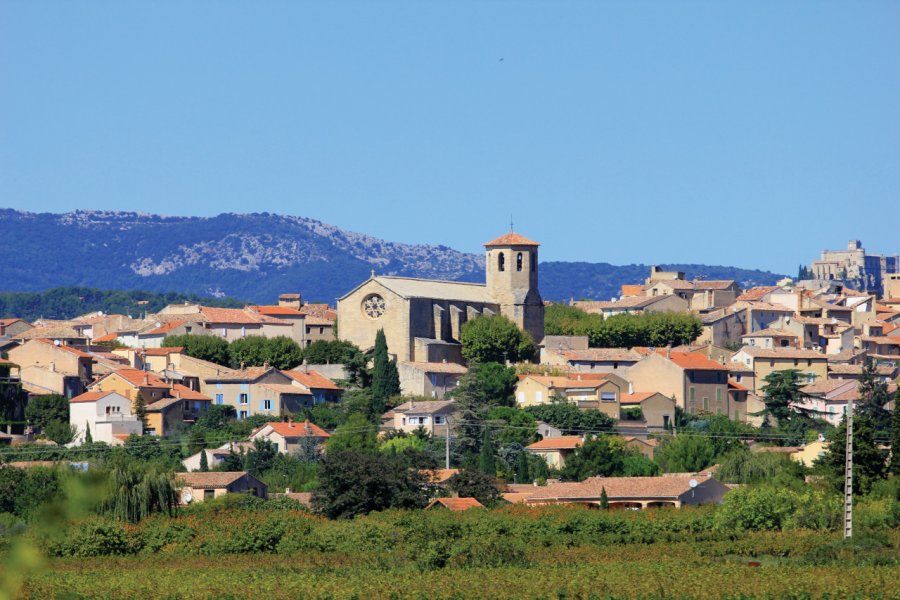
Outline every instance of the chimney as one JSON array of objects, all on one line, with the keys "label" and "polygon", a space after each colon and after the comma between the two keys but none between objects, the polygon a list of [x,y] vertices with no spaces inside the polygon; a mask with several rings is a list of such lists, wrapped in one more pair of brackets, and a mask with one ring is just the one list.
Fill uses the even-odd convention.
[{"label": "chimney", "polygon": [[304,358],[302,363],[303,369],[303,373],[308,375],[309,371],[308,364],[308,360]]},{"label": "chimney", "polygon": [[666,348],[666,358],[669,359],[671,358],[671,351],[672,347],[671,343],[669,343]]},{"label": "chimney", "polygon": [[148,373],[145,374],[144,383],[145,385],[149,385],[150,384],[149,375]]},{"label": "chimney", "polygon": [[285,494],[290,494],[291,492],[291,488],[287,487],[286,489],[285,487]]},{"label": "chimney", "polygon": [[241,371],[245,370],[245,363],[246,362],[242,361],[240,363],[240,369]]},{"label": "chimney", "polygon": [[56,372],[55,363],[55,361],[51,361],[49,367],[50,365],[50,371],[52,372]]},{"label": "chimney", "polygon": [[288,422],[288,424],[289,428],[293,428],[294,426],[292,417],[289,417]]},{"label": "chimney", "polygon": [[633,382],[629,381],[628,384],[629,394],[633,394],[634,392]]},{"label": "chimney", "polygon": [[263,366],[263,368],[267,370],[269,367],[269,365],[268,361],[264,361]]}]

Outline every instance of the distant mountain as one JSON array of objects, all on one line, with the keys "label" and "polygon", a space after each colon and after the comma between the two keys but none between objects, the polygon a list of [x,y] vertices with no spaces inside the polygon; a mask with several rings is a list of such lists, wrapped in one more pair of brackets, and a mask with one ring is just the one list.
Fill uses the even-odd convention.
[{"label": "distant mountain", "polygon": [[[0,262],[0,291],[39,291],[60,286],[79,286],[125,290],[176,291],[210,297],[235,297],[257,302],[273,302],[279,293],[298,292],[311,301],[333,301],[367,278],[373,269],[381,274],[466,281],[484,281],[484,258],[480,255],[463,253],[444,246],[400,244],[345,230],[312,219],[263,213],[245,214],[223,214],[213,217],[169,217],[134,212],[80,211],[63,214],[33,213],[0,208],[0,238],[6,259]],[[600,263],[547,262],[541,264],[541,292],[545,299],[592,298],[605,299],[619,294],[619,285],[644,281],[650,268],[646,265],[617,266]],[[782,276],[764,271],[697,265],[664,265],[710,279],[737,279],[743,286],[771,284]]]}]

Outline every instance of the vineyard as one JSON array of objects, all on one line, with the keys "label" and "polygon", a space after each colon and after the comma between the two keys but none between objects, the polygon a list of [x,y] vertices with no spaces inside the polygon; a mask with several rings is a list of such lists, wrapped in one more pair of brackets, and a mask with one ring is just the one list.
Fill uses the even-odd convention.
[{"label": "vineyard", "polygon": [[26,535],[6,548],[4,580],[8,587],[15,569],[20,576],[14,596],[35,598],[343,598],[900,598],[900,530],[889,528],[866,531],[847,544],[834,532],[805,530],[757,532],[724,531],[716,523],[714,507],[637,513],[593,511],[575,507],[532,509],[518,507],[462,513],[407,511],[390,511],[350,520],[329,521],[292,508],[251,509],[223,504],[174,517],[154,516],[132,526],[91,518],[61,530]]}]

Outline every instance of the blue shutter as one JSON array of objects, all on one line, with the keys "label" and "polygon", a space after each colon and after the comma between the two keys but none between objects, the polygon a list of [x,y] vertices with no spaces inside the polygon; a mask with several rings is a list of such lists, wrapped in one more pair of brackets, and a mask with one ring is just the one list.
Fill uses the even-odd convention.
[{"label": "blue shutter", "polygon": [[260,411],[264,411],[265,409],[265,402],[264,400],[260,400],[259,403],[259,409]]}]

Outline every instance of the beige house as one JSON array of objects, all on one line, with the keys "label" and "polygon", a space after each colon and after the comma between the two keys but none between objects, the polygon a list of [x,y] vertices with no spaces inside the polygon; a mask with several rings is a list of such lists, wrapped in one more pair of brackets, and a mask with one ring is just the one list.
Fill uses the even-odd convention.
[{"label": "beige house", "polygon": [[728,367],[695,352],[649,352],[649,353],[629,370],[629,377],[635,392],[658,392],[669,398],[673,398],[680,408],[690,413],[729,414],[728,389]]},{"label": "beige house", "polygon": [[467,372],[467,368],[460,364],[445,362],[400,362],[398,368],[402,395],[415,396],[443,399],[447,393],[455,389],[461,376]]},{"label": "beige house", "polygon": [[268,497],[266,485],[245,471],[236,472],[202,472],[176,473],[176,480],[180,487],[180,503],[184,505],[213,499],[229,493],[244,493],[251,494],[264,499]]},{"label": "beige house", "polygon": [[799,345],[799,339],[796,334],[788,330],[773,328],[768,328],[743,335],[741,339],[743,345],[758,348],[797,348]]},{"label": "beige house", "polygon": [[547,462],[548,466],[554,469],[561,469],[565,467],[565,461],[567,457],[574,453],[575,449],[583,444],[584,440],[583,436],[559,436],[540,440],[525,447],[526,451],[542,458]]},{"label": "beige house", "polygon": [[675,414],[675,401],[671,398],[657,392],[636,392],[620,395],[620,406],[624,416],[626,409],[640,409],[642,417],[641,421],[648,430],[660,430],[669,429],[674,422]]},{"label": "beige house", "polygon": [[742,319],[745,325],[745,333],[750,333],[772,327],[777,323],[787,317],[792,317],[795,312],[791,309],[782,305],[758,301],[738,301],[728,309],[734,312],[743,312]]},{"label": "beige house", "polygon": [[602,374],[572,373],[564,376],[522,375],[516,387],[516,400],[519,407],[524,407],[550,403],[556,398],[562,398],[582,409],[597,409],[614,419],[618,419],[620,415],[619,396],[630,389],[628,382],[619,376],[609,373]]},{"label": "beige house", "polygon": [[16,318],[5,318],[0,320],[0,337],[6,336],[15,337],[19,334],[24,332],[32,328],[32,326],[24,320]]},{"label": "beige house", "polygon": [[302,449],[303,445],[309,443],[315,448],[319,448],[331,436],[325,430],[308,421],[300,422],[290,421],[286,422],[270,422],[254,431],[250,437],[250,442],[259,439],[270,441],[281,454],[293,455]]},{"label": "beige house", "polygon": [[739,343],[746,330],[746,325],[744,321],[746,315],[746,311],[735,311],[730,308],[721,308],[704,314],[700,317],[703,325],[701,334],[695,342],[699,344],[711,344],[717,346],[722,346]]},{"label": "beige house", "polygon": [[[867,351],[869,357],[879,360],[891,360],[895,361],[900,360],[900,337],[896,336],[882,336],[878,337],[864,337],[860,338],[862,348]],[[12,359],[12,352],[10,356]]]},{"label": "beige house", "polygon": [[60,394],[70,398],[80,395],[92,381],[93,375],[92,365],[94,361],[89,354],[70,346],[45,339],[32,339],[8,351],[9,360],[20,366],[20,376],[23,383],[48,393]]},{"label": "beige house", "polygon": [[302,385],[285,372],[269,367],[252,367],[241,370],[231,370],[205,378],[205,393],[214,399],[216,405],[229,405],[235,408],[238,418],[242,420],[252,415],[262,415],[278,417],[299,412],[306,407],[312,406],[315,401],[308,388]]},{"label": "beige house", "polygon": [[486,244],[486,284],[430,280],[374,275],[338,300],[340,337],[355,344],[364,350],[373,347],[378,329],[384,330],[389,351],[400,362],[461,362],[459,343],[460,330],[466,322],[482,315],[504,315],[530,334],[537,344],[543,337],[544,306],[538,288],[538,244],[516,233],[509,233]]},{"label": "beige house", "polygon": [[732,361],[753,369],[753,392],[761,393],[765,385],[765,379],[771,372],[793,369],[800,371],[802,380],[809,384],[827,378],[828,356],[813,350],[786,348],[777,348],[765,349],[746,346],[732,356]]},{"label": "beige house", "polygon": [[383,427],[411,434],[421,427],[430,434],[441,437],[447,433],[448,423],[453,427],[453,418],[456,408],[456,403],[451,400],[418,401],[410,400],[385,413],[382,418]]},{"label": "beige house", "polygon": [[696,280],[693,282],[694,290],[690,300],[690,308],[692,311],[701,312],[729,306],[735,302],[737,298],[741,293],[741,289],[735,281],[731,280]]},{"label": "beige house", "polygon": [[99,392],[114,391],[131,400],[135,407],[139,394],[147,406],[161,399],[170,397],[171,385],[152,373],[131,368],[122,368],[99,379],[89,386],[89,390]]},{"label": "beige house", "polygon": [[638,353],[626,348],[602,348],[570,349],[559,349],[543,348],[542,353],[542,364],[562,367],[566,369],[586,373],[613,373],[625,378],[628,369],[642,358]]},{"label": "beige house", "polygon": [[635,314],[661,312],[687,312],[689,308],[689,302],[678,295],[666,295],[653,296],[630,296],[610,301],[577,301],[573,305],[589,313],[599,314],[606,318],[620,314]]}]

